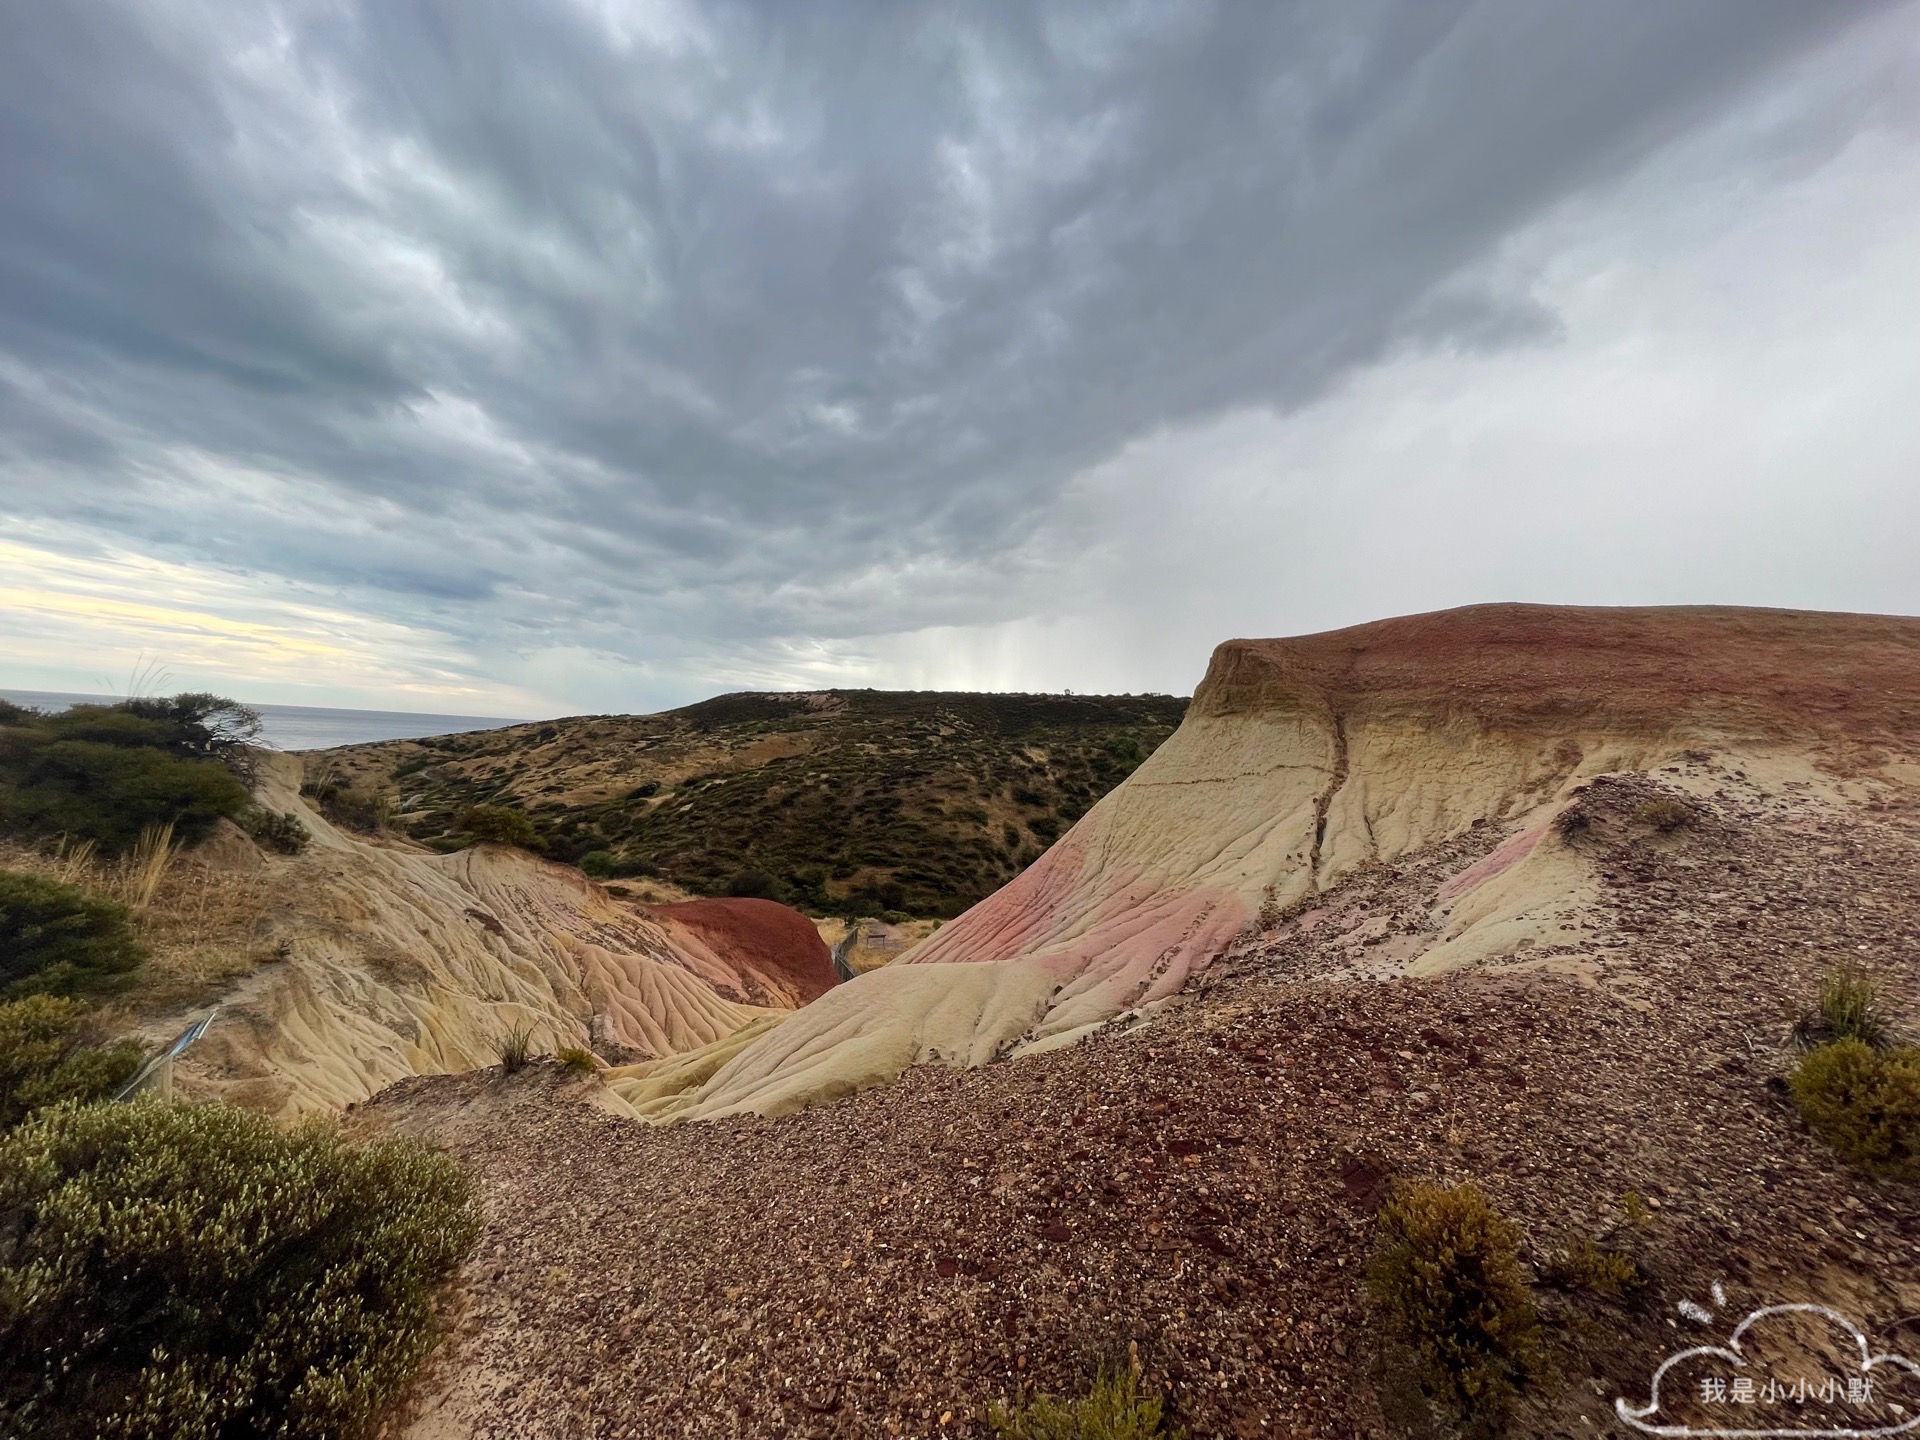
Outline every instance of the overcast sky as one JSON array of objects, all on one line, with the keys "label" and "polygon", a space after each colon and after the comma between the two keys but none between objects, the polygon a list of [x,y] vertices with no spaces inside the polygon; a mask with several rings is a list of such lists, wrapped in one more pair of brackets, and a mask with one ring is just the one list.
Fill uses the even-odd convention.
[{"label": "overcast sky", "polygon": [[662,708],[728,689],[854,686],[1189,692],[1220,639],[1294,633],[1471,601],[1714,602],[1920,613],[1920,7],[1783,0],[1329,0],[1325,3],[742,4],[591,0],[0,0],[0,685],[97,691],[155,663],[175,681],[270,701],[521,715]]}]

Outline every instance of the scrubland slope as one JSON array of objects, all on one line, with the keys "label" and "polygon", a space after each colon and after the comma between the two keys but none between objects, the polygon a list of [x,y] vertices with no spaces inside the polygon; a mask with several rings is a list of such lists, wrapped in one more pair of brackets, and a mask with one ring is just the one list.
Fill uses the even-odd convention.
[{"label": "scrubland slope", "polygon": [[432,845],[450,841],[462,810],[476,803],[510,804],[528,813],[553,858],[575,862],[591,855],[613,876],[662,879],[695,894],[724,895],[743,885],[818,914],[951,917],[1011,879],[1178,726],[1187,701],[1165,696],[1076,696],[827,690],[808,694],[740,694],[654,715],[580,717],[464,735],[345,748],[312,756],[310,770],[392,802],[411,835]]}]

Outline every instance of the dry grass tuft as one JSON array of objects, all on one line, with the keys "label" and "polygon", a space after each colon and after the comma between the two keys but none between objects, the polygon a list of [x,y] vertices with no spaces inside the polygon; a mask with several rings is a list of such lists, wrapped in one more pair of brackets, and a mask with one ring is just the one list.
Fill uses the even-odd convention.
[{"label": "dry grass tuft", "polygon": [[1873,1047],[1887,1044],[1889,1028],[1885,1012],[1882,982],[1866,967],[1845,960],[1828,970],[1816,1005],[1817,1027],[1824,1030],[1824,1038],[1835,1040],[1852,1039]]},{"label": "dry grass tuft", "polygon": [[1645,1287],[1646,1278],[1636,1260],[1621,1251],[1605,1247],[1583,1235],[1547,1267],[1546,1280],[1565,1289],[1580,1291],[1614,1300],[1628,1299]]},{"label": "dry grass tuft", "polygon": [[511,1028],[498,1044],[498,1051],[501,1067],[504,1073],[510,1075],[518,1072],[525,1068],[532,1054],[532,1026],[520,1025]]},{"label": "dry grass tuft", "polygon": [[143,826],[131,855],[120,866],[118,900],[136,913],[143,912],[151,906],[175,856],[174,826],[169,824]]}]

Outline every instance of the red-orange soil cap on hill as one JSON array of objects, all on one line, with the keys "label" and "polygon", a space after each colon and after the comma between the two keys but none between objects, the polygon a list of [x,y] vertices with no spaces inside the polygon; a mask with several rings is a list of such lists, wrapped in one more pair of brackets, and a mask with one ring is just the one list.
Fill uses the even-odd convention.
[{"label": "red-orange soil cap on hill", "polygon": [[1493,729],[1537,729],[1582,719],[1622,733],[1665,732],[1689,723],[1754,735],[1825,734],[1863,741],[1909,739],[1920,731],[1920,618],[1725,607],[1574,607],[1492,603],[1393,619],[1295,638],[1229,641],[1219,647],[1192,707],[1200,716],[1297,707],[1325,714],[1388,716],[1402,712],[1472,722]]},{"label": "red-orange soil cap on hill", "polygon": [[765,988],[797,1008],[825,994],[837,981],[830,952],[813,923],[806,916],[778,902],[752,898],[726,898],[661,904],[644,907],[654,918],[692,931],[713,951],[741,970],[743,979],[757,976]]}]

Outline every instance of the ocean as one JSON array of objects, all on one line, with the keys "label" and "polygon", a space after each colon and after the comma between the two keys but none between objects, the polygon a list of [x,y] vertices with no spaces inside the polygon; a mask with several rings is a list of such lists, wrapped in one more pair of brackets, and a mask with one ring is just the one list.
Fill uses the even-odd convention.
[{"label": "ocean", "polygon": [[[262,741],[273,748],[287,751],[317,749],[384,740],[414,738],[504,727],[524,722],[507,718],[261,704],[255,706],[263,721]],[[0,688],[0,696],[17,704],[57,712],[76,704],[117,702],[118,696],[20,690]]]}]

